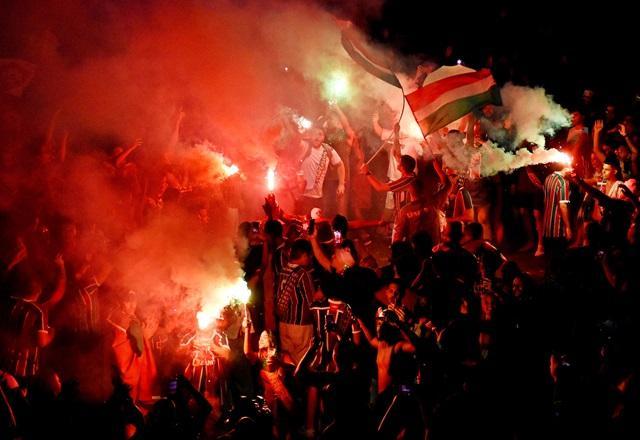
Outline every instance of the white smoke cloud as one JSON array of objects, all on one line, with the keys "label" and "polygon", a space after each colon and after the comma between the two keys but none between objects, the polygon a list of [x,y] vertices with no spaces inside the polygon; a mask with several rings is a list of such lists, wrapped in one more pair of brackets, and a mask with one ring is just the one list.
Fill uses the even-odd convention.
[{"label": "white smoke cloud", "polygon": [[480,173],[482,177],[492,176],[502,172],[509,172],[513,170],[531,165],[559,162],[570,166],[571,159],[567,154],[554,148],[554,149],[537,148],[532,152],[524,148],[517,149],[515,152],[508,152],[491,142],[487,142],[478,149],[480,156]]},{"label": "white smoke cloud", "polygon": [[545,145],[545,135],[552,135],[560,128],[570,126],[571,118],[569,112],[554,101],[552,96],[548,95],[544,89],[539,87],[533,88],[514,85],[508,82],[501,90],[503,105],[508,114],[508,119],[515,130],[514,146],[518,146],[523,141],[528,141],[541,146]]}]

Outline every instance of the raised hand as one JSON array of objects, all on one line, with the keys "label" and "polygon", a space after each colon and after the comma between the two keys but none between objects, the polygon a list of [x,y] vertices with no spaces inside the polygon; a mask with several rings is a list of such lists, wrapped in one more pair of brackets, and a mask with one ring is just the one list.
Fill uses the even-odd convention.
[{"label": "raised hand", "polygon": [[604,125],[604,121],[602,120],[596,120],[593,128],[594,134],[598,134],[602,132]]},{"label": "raised hand", "polygon": [[618,131],[622,137],[626,137],[627,135],[627,133],[626,128],[624,124],[619,124],[618,127]]}]

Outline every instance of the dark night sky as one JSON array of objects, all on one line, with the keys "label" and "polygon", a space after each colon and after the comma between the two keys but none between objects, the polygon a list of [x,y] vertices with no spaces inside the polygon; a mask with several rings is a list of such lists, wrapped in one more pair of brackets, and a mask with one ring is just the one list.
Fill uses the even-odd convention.
[{"label": "dark night sky", "polygon": [[[403,0],[381,0],[378,10],[362,16],[363,5],[372,4],[363,0],[346,1],[320,0],[334,14],[350,17],[375,38],[407,54],[423,54],[451,63],[460,57],[470,67],[484,67],[489,54],[494,56],[493,70],[498,81],[510,80],[529,85],[542,85],[563,101],[570,101],[580,94],[585,86],[595,88],[597,92],[626,104],[639,88],[637,79],[640,73],[636,60],[639,17],[626,5],[608,2],[600,7],[586,3],[574,5],[546,4],[542,2],[521,3],[518,7],[480,2],[470,5],[457,2],[435,2]],[[453,53],[447,61],[444,56],[446,46],[453,47]]]}]

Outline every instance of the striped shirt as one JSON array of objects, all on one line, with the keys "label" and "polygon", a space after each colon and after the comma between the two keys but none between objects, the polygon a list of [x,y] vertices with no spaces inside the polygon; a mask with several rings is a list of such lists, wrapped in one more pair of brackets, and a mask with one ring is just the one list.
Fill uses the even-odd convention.
[{"label": "striped shirt", "polygon": [[411,173],[413,174],[409,176],[404,176],[392,181],[388,183],[390,192],[394,193],[393,194],[394,200],[394,209],[397,211],[409,202],[408,189],[411,184],[416,178],[415,174]]},{"label": "striped shirt", "polygon": [[282,243],[274,250],[273,254],[272,263],[272,267],[274,275],[276,282],[279,275],[287,264],[288,257],[286,248],[284,243]]},{"label": "striped shirt", "polygon": [[310,310],[310,306],[315,289],[310,272],[298,265],[289,263],[283,268],[278,277],[277,283],[276,302],[276,313],[280,322],[288,324],[301,325],[308,325],[313,323],[312,315]]},{"label": "striped shirt", "polygon": [[543,237],[556,238],[564,237],[565,233],[565,229],[560,210],[560,204],[568,202],[569,198],[569,186],[564,178],[561,174],[554,172],[545,179],[544,186],[544,201],[545,205],[544,214],[544,218]]}]

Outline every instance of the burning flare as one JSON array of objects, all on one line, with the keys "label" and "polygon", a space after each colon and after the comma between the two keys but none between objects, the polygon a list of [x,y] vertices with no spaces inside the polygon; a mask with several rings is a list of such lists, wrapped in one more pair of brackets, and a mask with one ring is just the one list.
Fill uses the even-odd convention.
[{"label": "burning flare", "polygon": [[239,170],[238,166],[234,164],[228,165],[225,164],[223,168],[226,177],[230,177],[238,173],[240,171]]},{"label": "burning flare", "polygon": [[195,314],[198,322],[198,327],[203,330],[209,327],[220,314],[220,313],[225,306],[235,303],[247,304],[251,296],[251,292],[246,283],[241,277],[235,281],[225,285],[212,287],[210,291],[204,299],[205,303],[200,311]]},{"label": "burning flare", "polygon": [[203,330],[207,328],[213,323],[214,319],[214,314],[210,311],[203,311],[205,310],[197,312],[196,317],[198,322],[198,326],[200,330]]},{"label": "burning flare", "polygon": [[313,123],[308,119],[303,116],[294,116],[294,118],[293,118],[297,125],[300,132],[302,132],[309,129],[313,126]]},{"label": "burning flare", "polygon": [[553,152],[550,156],[551,162],[554,162],[563,164],[569,166],[571,165],[573,160],[571,156],[568,154],[564,152],[556,150],[548,150]]},{"label": "burning flare", "polygon": [[338,101],[345,98],[349,95],[349,82],[347,76],[342,72],[333,72],[325,84],[325,93],[327,97],[330,101]]},{"label": "burning flare", "polygon": [[268,191],[271,193],[275,190],[275,169],[271,166],[268,170],[266,178]]}]

